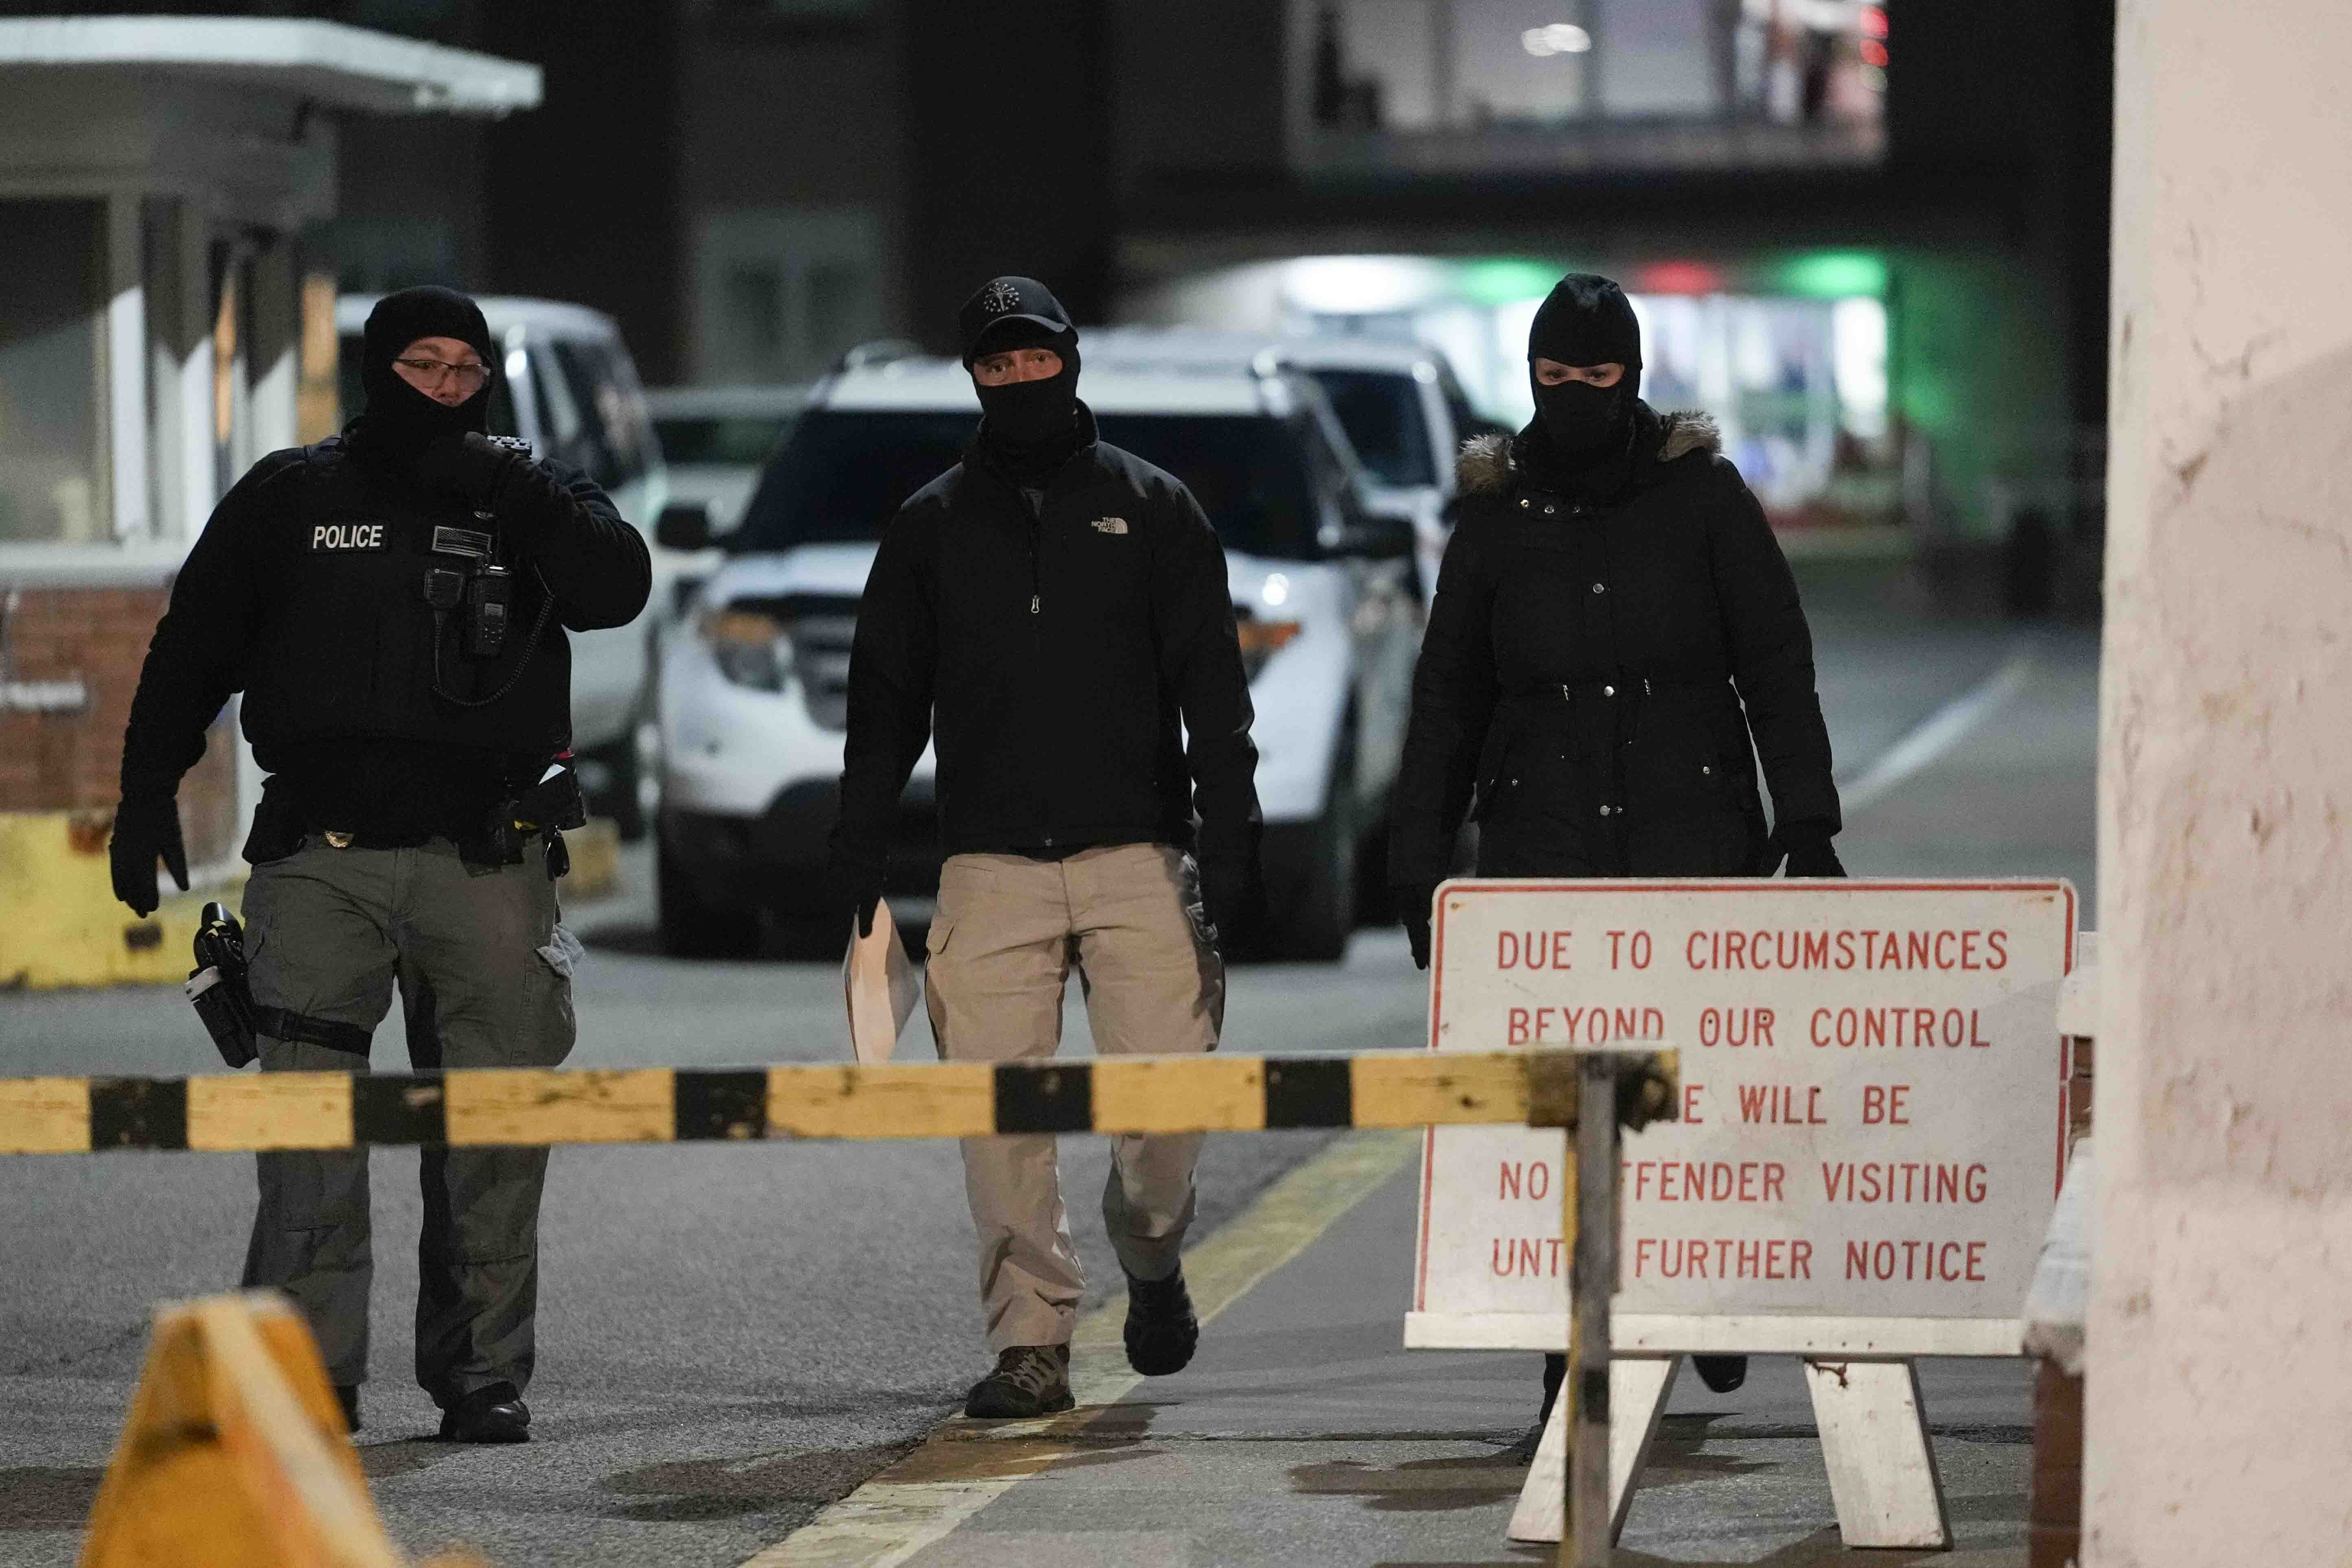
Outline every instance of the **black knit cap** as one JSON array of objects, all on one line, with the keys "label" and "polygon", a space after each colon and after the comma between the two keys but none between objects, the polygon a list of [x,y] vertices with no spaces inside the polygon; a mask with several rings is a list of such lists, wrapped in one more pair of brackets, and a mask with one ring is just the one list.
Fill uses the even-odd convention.
[{"label": "black knit cap", "polygon": [[965,301],[958,315],[959,337],[963,345],[962,363],[968,367],[982,354],[1034,346],[1066,352],[1077,342],[1077,333],[1065,308],[1046,286],[1034,279],[1006,275],[991,280]]},{"label": "black knit cap", "polygon": [[1575,368],[1617,362],[1633,370],[1643,364],[1640,328],[1632,305],[1618,282],[1596,274],[1568,274],[1558,282],[1537,312],[1529,332],[1528,358],[1543,357]]}]

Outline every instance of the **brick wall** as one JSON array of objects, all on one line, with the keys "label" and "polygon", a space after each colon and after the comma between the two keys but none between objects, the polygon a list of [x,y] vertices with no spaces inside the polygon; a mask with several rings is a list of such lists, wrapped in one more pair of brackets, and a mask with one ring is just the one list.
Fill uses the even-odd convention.
[{"label": "brick wall", "polygon": [[[117,800],[123,734],[148,642],[168,600],[167,586],[0,587],[0,813],[71,811],[89,814],[92,832],[100,832]],[[184,780],[179,796],[191,865],[214,862],[235,852],[241,825],[234,742],[227,713],[212,727],[205,757]]]}]

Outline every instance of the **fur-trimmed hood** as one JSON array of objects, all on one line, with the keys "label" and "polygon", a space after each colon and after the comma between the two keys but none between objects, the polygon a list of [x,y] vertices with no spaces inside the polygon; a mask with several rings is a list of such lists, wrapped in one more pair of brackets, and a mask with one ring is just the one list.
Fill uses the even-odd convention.
[{"label": "fur-trimmed hood", "polygon": [[[1456,464],[1457,488],[1462,494],[1498,493],[1508,489],[1517,470],[1512,455],[1513,435],[1499,434],[1477,437],[1463,444]],[[1658,416],[1662,435],[1655,459],[1659,463],[1670,462],[1696,451],[1718,452],[1721,446],[1719,428],[1711,415],[1696,411],[1676,411]]]}]

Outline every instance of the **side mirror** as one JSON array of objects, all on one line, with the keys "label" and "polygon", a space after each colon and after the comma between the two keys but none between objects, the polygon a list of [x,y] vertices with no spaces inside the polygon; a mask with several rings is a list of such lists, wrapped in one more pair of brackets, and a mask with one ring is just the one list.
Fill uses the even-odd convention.
[{"label": "side mirror", "polygon": [[1328,552],[1336,555],[1383,560],[1408,558],[1415,552],[1419,536],[1410,517],[1366,510],[1356,510],[1346,522],[1325,529],[1322,542]]},{"label": "side mirror", "polygon": [[713,541],[706,506],[698,502],[673,502],[665,508],[656,522],[655,542],[664,548],[684,552],[696,552],[708,547]]}]

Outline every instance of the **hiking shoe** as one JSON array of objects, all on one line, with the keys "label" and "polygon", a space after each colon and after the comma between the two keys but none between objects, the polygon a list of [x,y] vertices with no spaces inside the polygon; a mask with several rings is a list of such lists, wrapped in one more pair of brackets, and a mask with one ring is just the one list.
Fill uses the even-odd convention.
[{"label": "hiking shoe", "polygon": [[501,1382],[473,1391],[445,1410],[439,1435],[443,1439],[467,1443],[494,1444],[528,1442],[530,1415],[512,1384]]},{"label": "hiking shoe", "polygon": [[355,1434],[362,1429],[359,1391],[358,1385],[334,1385],[334,1392],[341,1410],[347,1434]]},{"label": "hiking shoe", "polygon": [[981,1419],[1016,1419],[1035,1417],[1071,1410],[1074,1403],[1068,1380],[1069,1347],[1066,1344],[1009,1347],[1001,1352],[995,1369],[971,1387],[967,1398],[965,1415]]},{"label": "hiking shoe", "polygon": [[1748,1369],[1748,1357],[1744,1355],[1694,1355],[1691,1359],[1694,1369],[1704,1384],[1712,1392],[1722,1394],[1736,1391],[1743,1384]]},{"label": "hiking shoe", "polygon": [[1193,1357],[1199,1339],[1198,1322],[1181,1268],[1163,1280],[1147,1281],[1128,1276],[1129,1304],[1123,1330],[1124,1344],[1131,1367],[1145,1376],[1167,1375],[1182,1370]]}]

